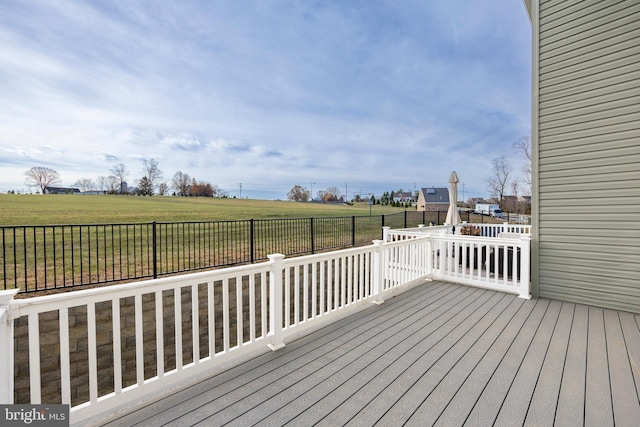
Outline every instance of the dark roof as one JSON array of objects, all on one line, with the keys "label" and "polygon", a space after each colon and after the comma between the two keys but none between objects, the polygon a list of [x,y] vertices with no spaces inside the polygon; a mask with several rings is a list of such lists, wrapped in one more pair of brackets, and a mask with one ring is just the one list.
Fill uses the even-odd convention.
[{"label": "dark roof", "polygon": [[80,193],[80,190],[77,188],[57,187],[56,187],[49,186],[45,187],[45,192],[54,193]]},{"label": "dark roof", "polygon": [[424,197],[425,203],[449,203],[449,193],[448,188],[440,188],[432,187],[430,188],[422,188],[421,191]]}]

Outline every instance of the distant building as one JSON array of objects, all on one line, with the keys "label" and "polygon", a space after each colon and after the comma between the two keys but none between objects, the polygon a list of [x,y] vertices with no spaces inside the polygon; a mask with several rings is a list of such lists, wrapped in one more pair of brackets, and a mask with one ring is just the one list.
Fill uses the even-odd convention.
[{"label": "distant building", "polygon": [[437,188],[434,187],[430,188],[422,188],[418,194],[417,211],[447,211],[449,206],[449,192],[447,188]]},{"label": "distant building", "polygon": [[80,193],[80,189],[76,188],[56,187],[45,187],[44,192],[44,194],[78,194]]},{"label": "distant building", "polygon": [[487,203],[485,199],[480,197],[475,197],[473,198],[469,198],[467,202],[471,207],[474,207],[475,205],[480,203],[481,204]]},{"label": "distant building", "polygon": [[412,202],[414,201],[414,197],[413,193],[409,192],[402,192],[400,193],[394,193],[393,201],[395,202],[399,202],[403,203]]}]

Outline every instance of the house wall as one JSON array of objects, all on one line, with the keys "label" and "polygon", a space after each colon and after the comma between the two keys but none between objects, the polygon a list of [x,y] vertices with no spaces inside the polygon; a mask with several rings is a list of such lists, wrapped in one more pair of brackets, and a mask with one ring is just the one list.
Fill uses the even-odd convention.
[{"label": "house wall", "polygon": [[416,210],[421,211],[433,212],[442,211],[446,212],[448,210],[449,204],[448,202],[443,204],[444,203],[427,203],[422,192],[419,195]]},{"label": "house wall", "polygon": [[532,124],[534,197],[533,287],[539,296],[640,313],[640,1],[569,2],[556,0],[533,0],[528,4],[533,30],[533,120]]}]

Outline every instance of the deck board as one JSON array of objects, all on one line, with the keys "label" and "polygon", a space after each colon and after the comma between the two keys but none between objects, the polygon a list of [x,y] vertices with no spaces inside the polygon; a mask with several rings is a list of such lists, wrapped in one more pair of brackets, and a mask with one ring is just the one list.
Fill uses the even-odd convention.
[{"label": "deck board", "polygon": [[[618,368],[610,370],[611,391],[612,399],[614,420],[616,425],[622,425],[626,424],[640,426],[640,409],[637,404],[638,400],[638,396],[630,366],[629,360],[619,317],[617,312],[610,310],[604,310],[607,350],[610,365]],[[621,418],[621,414],[624,414],[624,418]]]},{"label": "deck board", "polygon": [[540,371],[524,425],[529,426],[551,426],[554,422],[558,398],[571,329],[575,308],[573,304],[563,303],[546,356]]},{"label": "deck board", "polygon": [[601,427],[614,426],[613,417],[611,391],[609,372],[609,362],[606,349],[606,341],[604,323],[604,310],[600,308],[589,307],[588,329],[587,362],[585,408],[585,426]]},{"label": "deck board", "polygon": [[511,387],[514,379],[538,328],[549,306],[549,300],[538,300],[533,310],[519,331],[488,383],[470,414],[465,424],[472,426],[484,426],[493,424]]},{"label": "deck board", "polygon": [[321,426],[354,425],[540,425],[640,425],[640,317],[627,313],[544,299],[524,300],[508,294],[441,282],[425,282],[425,284],[288,343],[286,347],[276,352],[269,351],[188,386],[177,387],[163,399],[94,425],[122,426],[239,425],[317,425]]},{"label": "deck board", "polygon": [[576,306],[570,335],[558,402],[556,412],[555,421],[555,425],[573,426],[582,426],[584,422],[585,380],[585,375],[587,360],[586,356],[587,342],[588,312],[588,307],[584,306]]}]

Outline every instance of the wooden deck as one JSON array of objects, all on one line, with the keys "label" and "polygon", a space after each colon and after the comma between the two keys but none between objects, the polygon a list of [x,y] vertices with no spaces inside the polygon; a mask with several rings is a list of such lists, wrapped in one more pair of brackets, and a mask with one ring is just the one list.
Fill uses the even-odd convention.
[{"label": "wooden deck", "polygon": [[203,426],[248,425],[335,426],[341,425],[420,426],[438,425],[563,426],[636,426],[640,425],[640,317],[632,314],[544,299],[525,300],[503,293],[440,282],[427,283],[290,343],[282,350],[267,353],[176,392],[168,397],[105,424],[111,426],[199,425]]}]

